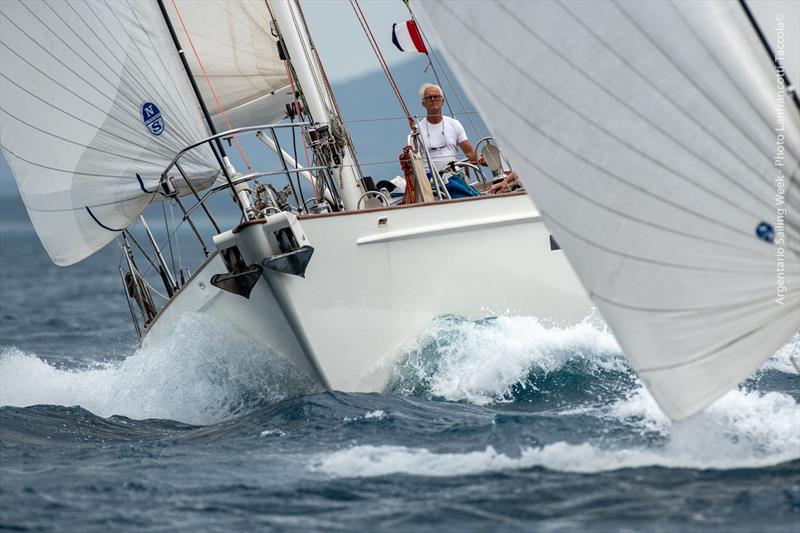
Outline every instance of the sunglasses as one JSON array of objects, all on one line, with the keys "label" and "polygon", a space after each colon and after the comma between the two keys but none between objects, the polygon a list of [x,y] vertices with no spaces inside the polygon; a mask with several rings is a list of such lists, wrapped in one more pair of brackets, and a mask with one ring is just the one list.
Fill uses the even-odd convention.
[{"label": "sunglasses", "polygon": [[427,96],[423,98],[423,101],[434,101],[443,100],[444,98],[443,96],[439,95],[434,95],[432,96]]}]

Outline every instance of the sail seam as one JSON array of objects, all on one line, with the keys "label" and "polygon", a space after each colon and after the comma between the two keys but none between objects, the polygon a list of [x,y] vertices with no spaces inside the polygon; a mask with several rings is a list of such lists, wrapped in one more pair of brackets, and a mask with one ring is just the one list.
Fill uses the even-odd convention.
[{"label": "sail seam", "polygon": [[49,166],[44,164],[31,161],[15,153],[5,146],[2,146],[5,153],[9,154],[14,157],[31,165],[50,170],[76,176],[82,176],[102,178],[113,179],[131,180],[136,178],[123,176],[115,176],[85,172],[81,172],[74,170],[69,170],[61,168]]},{"label": "sail seam", "polygon": [[[663,49],[633,18],[616,0],[611,3],[617,7],[617,8],[631,23],[646,40],[678,71],[688,83],[697,89],[714,108],[719,112],[720,116],[724,118],[740,132],[743,137],[749,141],[755,149],[769,160],[769,154],[765,153],[756,141],[749,135],[744,130],[739,123],[731,118],[731,113],[726,113],[712,97],[708,93],[705,89],[698,84],[686,73],[684,69],[673,60]],[[758,176],[762,175],[759,171],[750,165],[748,161],[743,158],[735,151],[731,151],[732,155]]]},{"label": "sail seam", "polygon": [[[648,125],[663,135],[692,156],[702,164],[755,200],[758,205],[763,204],[762,199],[743,186],[721,169],[710,164],[706,158],[696,152],[659,124],[650,120],[647,116],[626,102],[609,89],[580,68],[568,57],[541,37],[530,27],[515,19],[519,25],[571,67],[575,73],[586,79],[605,94],[636,115]],[[563,9],[590,34],[610,53],[619,60],[642,81],[666,100],[692,123],[699,127],[725,151],[736,156],[727,144],[680,106],[666,93],[650,80],[625,58],[619,54],[590,27],[586,24],[564,5],[558,2],[557,6]],[[742,208],[710,188],[703,187],[684,175],[678,174],[690,183],[694,183],[698,187],[711,195],[729,203],[735,207]],[[527,78],[541,87],[534,78]],[[510,15],[501,3],[500,8]],[[560,101],[556,94],[548,93],[555,98]],[[588,121],[598,127],[592,120],[584,117]],[[754,212],[749,211],[754,216],[758,216]],[[674,169],[669,171],[675,173]]]},{"label": "sail seam", "polygon": [[[749,232],[743,231],[739,228],[729,225],[698,212],[687,209],[678,203],[655,194],[640,186],[636,185],[619,175],[599,166],[551,136],[524,117],[519,115],[504,101],[498,101],[498,104],[504,107],[517,118],[525,123],[531,129],[538,132],[556,146],[603,174],[643,194],[683,212],[699,218],[717,226],[730,230],[739,236],[750,235]],[[477,85],[491,95],[491,90],[463,63],[457,58],[453,59],[459,64],[466,75],[473,79]],[[530,163],[524,154],[524,150],[517,149],[518,155]],[[504,140],[510,145],[516,147],[512,141]],[[745,211],[741,206],[734,205],[732,206]],[[753,216],[760,219],[759,215],[753,214]]]},{"label": "sail seam", "polygon": [[[621,99],[617,95],[574,64],[572,60],[542,38],[528,26],[517,20],[520,26],[559,57],[572,67],[575,72],[589,81],[607,95],[632,112],[650,126],[658,131],[688,153],[692,155],[701,163],[721,177],[746,193],[760,204],[762,199],[755,195],[720,169],[708,163],[706,158],[696,152],[656,122],[650,121],[644,114]],[[641,72],[623,56],[618,53],[590,27],[565,6],[558,2],[559,7],[563,9],[590,34],[610,53],[619,60],[642,81],[660,95],[693,124],[700,128],[725,151],[733,155],[737,156],[726,143],[679,105],[667,93],[662,90]],[[506,9],[500,4],[501,9]]]},{"label": "sail seam", "polygon": [[609,247],[590,240],[586,238],[562,223],[554,217],[542,210],[542,214],[546,220],[556,224],[573,237],[585,243],[590,246],[616,256],[635,261],[666,267],[678,269],[714,273],[745,274],[762,274],[762,270],[755,271],[738,269],[725,269],[675,263],[654,259],[644,257],[619,251]]},{"label": "sail seam", "polygon": [[[120,136],[110,131],[97,126],[74,115],[22,87],[13,80],[12,80],[0,72],[0,78],[3,78],[17,87],[24,92],[50,107],[54,110],[62,113],[77,121],[93,128],[100,132],[124,142],[128,142],[132,145],[143,150],[148,150],[151,148],[136,143]],[[162,155],[157,150],[150,150],[153,152]],[[169,157],[167,154],[163,154],[163,157]],[[4,113],[9,113],[4,109],[2,109]],[[124,121],[122,124],[125,125]]]},{"label": "sail seam", "polygon": [[752,329],[741,335],[708,352],[687,360],[675,364],[656,366],[647,368],[643,367],[638,370],[640,373],[665,371],[684,367],[719,355],[722,351],[767,328],[763,325]]},{"label": "sail seam", "polygon": [[[63,213],[81,211],[85,207],[97,208],[121,205],[136,200],[144,201],[144,196],[137,192],[136,195],[120,197],[114,201],[97,203],[87,204],[82,207],[78,206],[72,208],[52,209],[43,209],[26,205],[26,209],[40,213]],[[22,192],[26,198],[32,196],[31,194]]]},{"label": "sail seam", "polygon": [[[97,40],[96,46],[90,45],[53,7],[50,2],[46,1],[44,3],[66,28],[83,44],[86,50],[94,54],[94,57],[108,69],[112,75],[115,71],[113,67],[94,49],[97,47],[102,47],[108,51],[117,62],[119,66],[124,68],[123,62],[111,52],[111,48],[105,45],[99,38],[92,28],[75,10],[71,2],[65,2],[63,3],[71,8],[85,28],[94,35]],[[138,78],[134,77],[134,82],[137,88],[143,93],[145,90]],[[133,99],[129,98],[127,100],[130,105],[132,110],[138,110],[138,105]],[[72,47],[69,48],[89,66],[88,61]],[[102,76],[98,70],[93,67],[92,68],[98,75]],[[87,3],[86,8],[91,9]],[[118,38],[113,40],[118,43]],[[63,43],[65,40],[60,39]]]},{"label": "sail seam", "polygon": [[[158,82],[163,90],[161,94],[164,95],[165,99],[176,109],[180,109],[184,112],[189,109],[188,104],[183,96],[184,93],[172,82],[171,87],[175,90],[168,90],[160,76],[158,76]],[[139,79],[147,79],[147,75],[142,69],[138,62],[130,62],[131,67],[130,70],[134,74],[133,79],[136,80],[137,86],[142,94],[146,94],[148,92],[144,85]],[[124,53],[119,41],[102,22],[96,10],[86,2],[86,7],[89,11],[106,31],[122,52]],[[67,4],[86,27],[95,37],[99,43],[103,43],[101,38],[94,29],[76,10],[71,2],[67,2]],[[125,27],[122,23],[114,10],[106,6],[113,17],[121,28]],[[123,61],[115,54],[111,47],[107,47],[108,52],[118,61],[120,65],[124,65]],[[135,46],[140,52],[140,57],[144,56],[137,42],[134,41]],[[161,61],[161,67],[167,70],[166,65]],[[182,118],[183,114],[179,114],[176,118]],[[139,28],[143,29],[138,18]],[[180,97],[177,101],[174,95],[178,95]],[[160,54],[156,55],[161,59]]]},{"label": "sail seam", "polygon": [[[739,82],[730,74],[729,70],[725,68],[724,63],[720,61],[715,53],[710,49],[697,31],[689,22],[681,10],[671,3],[670,6],[678,15],[682,20],[695,39],[720,72],[727,78],[729,86],[735,89],[737,93],[754,114],[762,123],[770,133],[774,133],[772,130],[772,126],[765,117],[764,113],[760,112],[753,104],[752,100],[745,94]],[[794,159],[798,159],[798,154],[793,151],[793,147],[790,143],[787,148]],[[768,155],[771,164],[771,159]]]},{"label": "sail seam", "polygon": [[[477,30],[464,21],[455,11],[450,11],[451,16],[457,20],[472,33],[476,34],[476,38],[499,55],[504,62],[567,109],[586,122],[590,124],[636,154],[689,184],[706,193],[711,197],[723,201],[736,208],[749,213],[755,217],[759,216],[754,212],[745,208],[737,203],[709,187],[702,185],[679,173],[665,164],[628,143],[587,116],[544,86],[517,65],[501,55],[494,45],[477,34]],[[763,203],[761,199],[735,181],[726,176],[721,170],[703,161],[707,166],[755,199],[759,205]],[[632,111],[647,124],[657,130],[661,131],[660,127],[624,103],[622,105]],[[527,26],[520,26],[550,49],[548,44],[535,35]],[[679,146],[692,155],[699,159],[699,157],[678,143]],[[513,112],[517,116],[516,112],[502,102],[500,103]],[[588,162],[575,152],[569,151],[583,160]],[[456,58],[465,70],[470,70]],[[477,81],[477,77],[470,71],[470,75]],[[527,123],[531,124],[526,118],[519,117]],[[536,129],[544,134],[543,130],[533,126]],[[569,61],[562,57],[569,64],[575,68]],[[606,92],[605,87],[599,87]],[[669,135],[665,134],[669,138],[673,138]],[[546,134],[548,138],[554,139]],[[555,141],[560,145],[560,141]]]},{"label": "sail seam", "polygon": [[[48,32],[59,40],[65,48],[69,50],[100,78],[109,85],[111,94],[116,94],[116,87],[108,81],[108,76],[100,72],[70,45],[61,38],[59,34],[40,18],[24,3],[22,4],[30,13]],[[17,29],[49,55],[50,57],[72,73],[89,87],[116,105],[116,102],[105,92],[99,89],[70,67],[63,61],[31,37],[28,33],[12,21],[11,22]],[[138,106],[127,95],[123,94],[123,98],[134,108]]]},{"label": "sail seam", "polygon": [[51,131],[42,129],[16,116],[5,108],[0,107],[0,110],[5,114],[30,128],[68,143],[90,150],[92,150],[122,159],[125,159],[136,162],[141,162],[144,160],[140,157],[134,157],[118,153],[112,152],[90,145],[83,144],[72,140],[68,138],[60,136]]},{"label": "sail seam", "polygon": [[[184,115],[189,116],[189,112],[193,107],[186,98],[186,91],[182,90],[176,83],[176,80],[168,76],[156,76],[157,83],[161,90],[161,94],[166,96],[175,108],[181,112],[175,114],[175,118],[179,121]],[[126,2],[140,31],[146,36],[153,50],[158,50],[158,47],[154,41],[150,32],[146,30],[138,13],[130,4],[130,2]],[[162,54],[155,53],[163,72],[169,72],[169,68],[165,63]],[[124,28],[125,26],[114,9],[107,7],[119,25]],[[134,39],[133,42],[135,48],[139,53],[140,57],[145,57],[145,52],[140,45],[138,41]],[[138,73],[143,79],[147,77],[145,73],[140,69],[138,63],[135,63]],[[190,140],[184,135],[182,139],[184,146],[191,143],[194,139]],[[187,132],[192,130],[191,126],[184,122],[183,127]],[[171,82],[168,88],[164,79],[166,78]],[[171,158],[176,150],[174,150],[168,158]],[[109,29],[104,27],[105,30],[110,33]],[[99,18],[97,14],[94,15]],[[177,96],[178,100],[174,97]]]},{"label": "sail seam", "polygon": [[[748,309],[760,304],[765,308],[771,308],[775,305],[774,300],[771,299],[765,302],[765,298],[761,297],[724,305],[693,308],[649,308],[621,302],[613,300],[598,293],[594,290],[591,297],[602,300],[610,305],[634,311],[656,314],[691,313],[706,313],[725,310]],[[790,289],[786,294],[800,293],[800,288]]]}]

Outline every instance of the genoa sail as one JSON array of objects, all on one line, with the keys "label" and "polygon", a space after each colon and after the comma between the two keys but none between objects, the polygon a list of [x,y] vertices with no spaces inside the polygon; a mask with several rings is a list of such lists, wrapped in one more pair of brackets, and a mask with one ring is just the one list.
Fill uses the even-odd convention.
[{"label": "genoa sail", "polygon": [[[52,260],[59,265],[72,265],[103,247],[140,215],[150,202],[160,197],[154,191],[166,166],[181,149],[210,135],[162,15],[156,2],[96,2],[92,1],[34,2],[4,0],[0,6],[0,142],[37,234]],[[185,158],[184,169],[199,189],[209,186],[219,169],[210,148],[194,151]]]},{"label": "genoa sail", "polygon": [[286,115],[285,105],[292,101],[293,94],[290,88],[284,61],[279,57],[276,39],[272,36],[269,11],[264,0],[219,1],[197,0],[176,0],[164,2],[201,93],[218,131],[277,122]]},{"label": "genoa sail", "polygon": [[447,28],[436,35],[462,85],[505,150],[572,265],[618,339],[628,359],[664,411],[674,419],[685,418],[708,405],[756,369],[798,330],[800,299],[800,229],[798,188],[799,114],[738,2],[452,2],[419,2],[429,29]]}]

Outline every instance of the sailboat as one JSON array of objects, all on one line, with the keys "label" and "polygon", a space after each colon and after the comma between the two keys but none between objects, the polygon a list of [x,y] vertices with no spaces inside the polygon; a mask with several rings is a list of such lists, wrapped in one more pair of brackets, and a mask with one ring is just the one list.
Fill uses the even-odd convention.
[{"label": "sailboat", "polygon": [[[482,319],[498,310],[576,323],[589,313],[592,303],[525,192],[453,200],[420,172],[422,153],[409,154],[406,184],[419,192],[397,206],[364,175],[297,0],[214,2],[185,0],[29,2],[10,0],[0,3],[0,142],[35,229],[50,258],[58,265],[76,264],[115,240],[121,247],[120,278],[134,325],[143,346],[163,342],[185,316],[199,312],[289,361],[322,387],[350,391],[382,391],[405,342],[414,339],[436,316],[453,314]],[[167,246],[145,217],[148,206],[165,202],[178,211],[182,226],[202,250],[203,261],[185,270],[167,262]],[[275,168],[247,169],[229,154],[245,135],[255,136],[274,156]],[[236,208],[236,221],[228,226],[214,212],[213,199],[226,196]],[[299,138],[310,156],[305,166],[287,148]]]},{"label": "sailboat", "polygon": [[767,50],[764,32],[774,32],[782,46],[785,19],[777,16],[773,27],[760,30],[745,1],[641,2],[443,2],[419,2],[421,18],[436,36],[463,87],[506,150],[558,242],[635,369],[662,409],[675,420],[687,417],[708,405],[750,374],[800,330],[800,202],[798,182],[800,147],[798,100],[781,63],[784,49]]}]

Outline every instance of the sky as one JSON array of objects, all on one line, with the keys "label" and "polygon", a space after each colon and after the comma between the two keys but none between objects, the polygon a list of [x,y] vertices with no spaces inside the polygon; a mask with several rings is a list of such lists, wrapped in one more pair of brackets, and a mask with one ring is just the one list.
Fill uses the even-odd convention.
[{"label": "sky", "polygon": [[[341,81],[358,77],[379,68],[379,64],[374,53],[368,44],[364,33],[348,0],[304,0],[301,4],[314,40],[319,50],[328,75],[332,80]],[[380,46],[385,58],[390,65],[409,60],[410,54],[399,51],[391,43],[392,23],[405,21],[410,18],[404,3],[399,0],[360,0],[360,6]]]}]

